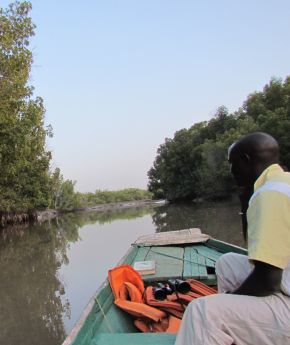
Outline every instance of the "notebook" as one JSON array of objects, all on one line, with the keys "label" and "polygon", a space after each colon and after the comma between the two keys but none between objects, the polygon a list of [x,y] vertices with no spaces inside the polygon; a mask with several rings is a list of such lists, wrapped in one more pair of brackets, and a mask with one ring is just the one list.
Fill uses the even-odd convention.
[{"label": "notebook", "polygon": [[156,268],[155,261],[136,261],[134,264],[133,268],[142,275],[146,275],[155,274],[156,270]]}]

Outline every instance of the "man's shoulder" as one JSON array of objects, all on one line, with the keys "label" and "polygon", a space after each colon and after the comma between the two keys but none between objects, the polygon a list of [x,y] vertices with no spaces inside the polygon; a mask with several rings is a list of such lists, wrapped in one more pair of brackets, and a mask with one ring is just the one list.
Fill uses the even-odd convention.
[{"label": "man's shoulder", "polygon": [[273,190],[275,190],[275,187],[277,187],[277,191],[289,190],[290,186],[290,173],[288,172],[283,171],[269,177],[265,182],[260,188],[264,187],[265,189],[269,189],[266,187],[271,187],[271,185]]},{"label": "man's shoulder", "polygon": [[[265,181],[264,185],[263,183],[259,188],[257,188],[249,201],[249,205],[251,205],[256,198],[257,200],[257,197],[262,198],[269,201],[274,202],[273,196],[276,195],[277,197],[280,196],[283,198],[286,197],[289,201],[290,202],[290,173],[283,172],[278,175],[275,175]],[[268,196],[272,196],[269,199]]]},{"label": "man's shoulder", "polygon": [[287,172],[283,171],[278,173],[273,175],[273,176],[269,178],[269,181],[283,182],[290,185],[290,172]]}]

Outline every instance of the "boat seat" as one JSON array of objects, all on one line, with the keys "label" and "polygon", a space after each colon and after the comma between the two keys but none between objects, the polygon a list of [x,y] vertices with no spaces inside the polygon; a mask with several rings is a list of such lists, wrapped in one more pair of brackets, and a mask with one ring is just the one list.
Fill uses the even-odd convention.
[{"label": "boat seat", "polygon": [[164,246],[164,247],[159,246],[151,247],[139,247],[132,264],[137,261],[141,261],[152,260],[156,262],[156,274],[143,276],[143,280],[147,283],[154,281],[158,281],[167,280],[172,277],[176,278],[185,279],[191,278],[200,280],[205,283],[211,285],[216,285],[215,263],[223,253],[209,247],[203,244],[196,244],[192,245],[187,245],[183,247],[179,246],[173,247]]},{"label": "boat seat", "polygon": [[150,345],[154,344],[155,345],[174,345],[176,337],[176,334],[158,333],[98,333],[93,339],[89,345]]}]

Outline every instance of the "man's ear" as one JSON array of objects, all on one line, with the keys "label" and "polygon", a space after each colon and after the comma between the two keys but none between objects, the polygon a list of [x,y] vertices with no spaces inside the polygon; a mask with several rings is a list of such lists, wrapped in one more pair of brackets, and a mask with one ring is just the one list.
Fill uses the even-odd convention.
[{"label": "man's ear", "polygon": [[251,159],[251,158],[248,154],[244,153],[240,155],[242,156],[241,157],[244,162],[249,163]]}]

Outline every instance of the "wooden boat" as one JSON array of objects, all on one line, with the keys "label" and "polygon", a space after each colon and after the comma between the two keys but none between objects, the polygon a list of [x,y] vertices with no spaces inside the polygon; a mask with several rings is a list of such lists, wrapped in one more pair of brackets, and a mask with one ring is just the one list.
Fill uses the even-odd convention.
[{"label": "wooden boat", "polygon": [[[143,276],[144,284],[159,281],[165,281],[171,278],[180,278],[184,279],[193,278],[199,280],[208,285],[216,285],[215,263],[222,254],[229,252],[234,252],[243,254],[247,253],[245,249],[211,238],[207,235],[201,233],[200,229],[185,229],[187,230],[174,231],[154,234],[140,237],[131,247],[119,263],[133,265],[135,261],[154,260],[156,263],[156,269],[155,274]],[[176,335],[163,333],[141,333],[135,328],[131,317],[114,305],[114,301],[111,289],[107,281],[105,281],[90,301],[79,320],[62,345],[143,345],[147,344],[162,345],[174,345]]]}]

